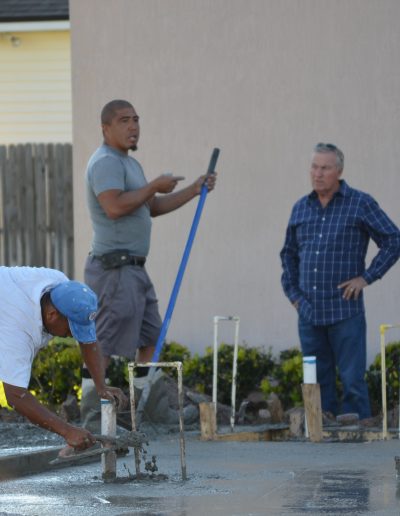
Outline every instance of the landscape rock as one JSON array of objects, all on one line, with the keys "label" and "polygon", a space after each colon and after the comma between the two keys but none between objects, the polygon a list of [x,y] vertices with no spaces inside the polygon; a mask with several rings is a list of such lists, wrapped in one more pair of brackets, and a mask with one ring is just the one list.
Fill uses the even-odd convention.
[{"label": "landscape rock", "polygon": [[271,414],[271,422],[274,423],[279,423],[283,421],[284,419],[284,412],[282,404],[279,398],[276,393],[272,393],[268,396],[267,403],[267,407]]}]

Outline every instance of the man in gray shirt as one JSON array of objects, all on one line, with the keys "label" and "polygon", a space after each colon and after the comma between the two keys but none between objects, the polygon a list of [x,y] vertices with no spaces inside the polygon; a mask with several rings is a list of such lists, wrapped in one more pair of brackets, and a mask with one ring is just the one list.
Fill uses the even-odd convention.
[{"label": "man in gray shirt", "polygon": [[[112,356],[120,356],[143,362],[151,361],[162,323],[158,309],[158,304],[153,286],[145,268],[145,263],[150,244],[151,218],[168,213],[182,206],[200,194],[204,181],[211,191],[215,184],[215,174],[208,176],[202,175],[192,184],[176,192],[172,192],[183,177],[164,174],[149,182],[145,178],[141,165],[128,152],[136,150],[140,132],[139,117],[131,104],[124,100],[113,100],[104,106],[101,115],[101,120],[104,142],[94,153],[89,161],[86,174],[87,200],[93,228],[92,249],[85,266],[85,282],[98,294],[99,306],[96,322],[98,341],[101,346],[106,368]],[[92,411],[92,382],[85,369],[82,390],[81,417],[88,426]],[[145,378],[147,370],[139,370],[138,374]]]}]

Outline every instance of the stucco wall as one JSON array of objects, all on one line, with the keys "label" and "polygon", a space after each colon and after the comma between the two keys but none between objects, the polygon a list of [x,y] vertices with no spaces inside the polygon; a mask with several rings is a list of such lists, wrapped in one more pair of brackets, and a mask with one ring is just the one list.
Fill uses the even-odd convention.
[{"label": "stucco wall", "polygon": [[[81,272],[91,235],[84,197],[84,169],[89,155],[101,141],[99,114],[102,105],[114,97],[131,100],[140,114],[142,135],[137,156],[150,179],[167,170],[186,176],[189,182],[205,171],[213,146],[220,147],[218,190],[208,197],[168,336],[200,352],[212,342],[212,316],[233,314],[241,316],[240,337],[250,345],[272,346],[275,352],[297,344],[296,315],[281,291],[279,254],[290,209],[295,200],[309,191],[309,164],[312,146],[318,141],[332,141],[344,149],[346,160],[344,177],[351,185],[371,193],[398,224],[400,220],[399,188],[400,80],[400,34],[398,28],[400,3],[396,0],[125,0],[70,0],[72,41],[76,270]],[[154,221],[149,269],[157,289],[162,315],[166,307],[195,209],[196,201],[179,211]],[[399,265],[381,281],[368,288],[366,294],[369,329],[369,359],[378,351],[380,322],[400,322]],[[226,324],[220,338],[231,343],[233,329]]]},{"label": "stucco wall", "polygon": [[72,142],[72,137],[70,38],[69,31],[27,32],[14,31],[10,33],[4,32],[0,32],[0,67],[1,71],[0,90],[0,144],[35,142]]}]

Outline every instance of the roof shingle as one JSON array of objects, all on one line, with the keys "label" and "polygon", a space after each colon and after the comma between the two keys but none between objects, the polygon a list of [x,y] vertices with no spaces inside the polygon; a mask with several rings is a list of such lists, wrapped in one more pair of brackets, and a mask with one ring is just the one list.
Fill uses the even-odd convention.
[{"label": "roof shingle", "polygon": [[68,0],[0,0],[0,22],[36,21],[61,20],[69,20],[69,9]]}]

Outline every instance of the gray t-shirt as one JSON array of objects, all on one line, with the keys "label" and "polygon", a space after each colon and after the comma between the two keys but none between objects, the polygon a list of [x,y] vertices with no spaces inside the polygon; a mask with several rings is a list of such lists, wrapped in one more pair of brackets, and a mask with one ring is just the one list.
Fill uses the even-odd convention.
[{"label": "gray t-shirt", "polygon": [[148,204],[146,203],[130,214],[113,220],[108,217],[99,203],[97,197],[102,192],[113,189],[128,191],[140,189],[147,184],[141,165],[133,158],[103,143],[94,153],[88,163],[86,174],[87,203],[89,210],[93,228],[92,252],[97,256],[118,249],[127,249],[137,256],[147,256],[150,244],[151,224],[150,210]]}]

